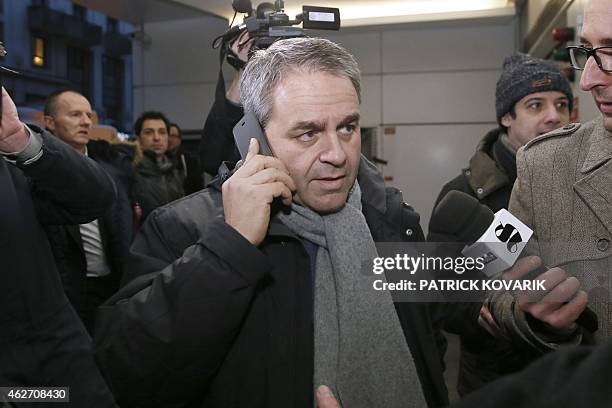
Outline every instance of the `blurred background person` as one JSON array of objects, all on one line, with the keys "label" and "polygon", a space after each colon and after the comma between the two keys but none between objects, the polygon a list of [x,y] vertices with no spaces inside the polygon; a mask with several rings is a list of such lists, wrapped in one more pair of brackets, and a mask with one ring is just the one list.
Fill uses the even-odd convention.
[{"label": "blurred background person", "polygon": [[168,134],[170,123],[163,113],[155,111],[146,111],[139,116],[134,126],[137,139],[143,151],[143,155],[136,167],[138,186],[136,190],[136,198],[142,210],[142,216],[143,222],[153,209],[185,196],[185,192],[180,171],[169,157],[168,150]]},{"label": "blurred background person", "polygon": [[182,132],[180,128],[176,123],[172,123],[169,128],[168,141],[168,156],[173,162],[183,180],[183,185],[186,196],[202,189],[205,177],[201,170],[198,158],[186,152],[182,148]]},{"label": "blurred background person", "polygon": [[[60,90],[50,95],[45,105],[44,118],[46,129],[55,136],[71,146],[80,153],[96,161],[112,178],[117,188],[117,199],[109,207],[103,216],[86,224],[62,225],[46,225],[46,231],[65,290],[72,304],[90,332],[93,328],[94,310],[117,290],[123,273],[123,264],[128,252],[133,233],[132,206],[131,202],[134,172],[130,158],[105,140],[90,140],[90,132],[92,127],[94,114],[88,100],[80,93],[70,90]],[[72,187],[77,191],[83,190],[84,186],[76,184]]]}]

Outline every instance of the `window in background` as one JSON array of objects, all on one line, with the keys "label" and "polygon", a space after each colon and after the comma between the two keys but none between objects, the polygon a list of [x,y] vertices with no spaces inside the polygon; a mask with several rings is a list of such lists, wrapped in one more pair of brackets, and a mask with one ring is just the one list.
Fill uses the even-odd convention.
[{"label": "window in background", "polygon": [[118,33],[118,21],[115,19],[111,17],[107,17],[106,21],[107,23],[107,32],[116,33]]},{"label": "window in background", "polygon": [[93,71],[91,68],[92,58],[89,50],[67,45],[67,79],[72,83],[73,87],[89,99],[91,99],[91,86],[93,75]]},{"label": "window in background", "polygon": [[41,67],[41,68],[46,66],[46,43],[44,38],[38,37],[33,37],[32,42],[32,62],[33,66],[37,67]]},{"label": "window in background", "polygon": [[86,21],[86,8],[80,5],[74,4],[73,5],[72,14],[80,21]]},{"label": "window in background", "polygon": [[124,69],[123,60],[104,55],[103,60],[103,103],[105,112],[106,122],[118,128],[122,128],[123,100]]},{"label": "window in background", "polygon": [[4,41],[4,23],[3,19],[4,13],[4,0],[0,0],[0,41]]},{"label": "window in background", "polygon": [[44,105],[46,101],[46,96],[32,93],[26,93],[26,97],[25,104],[27,106],[40,106],[40,107],[44,106]]}]

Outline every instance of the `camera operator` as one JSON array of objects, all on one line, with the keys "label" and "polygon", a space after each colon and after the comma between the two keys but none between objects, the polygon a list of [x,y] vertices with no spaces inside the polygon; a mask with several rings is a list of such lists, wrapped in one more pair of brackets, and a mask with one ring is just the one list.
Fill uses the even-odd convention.
[{"label": "camera operator", "polygon": [[229,52],[235,56],[232,60],[235,73],[232,83],[225,94],[221,91],[223,85],[222,81],[218,84],[214,103],[205,123],[200,144],[200,155],[202,170],[211,175],[216,175],[220,166],[223,161],[237,162],[240,157],[233,138],[232,131],[233,127],[243,115],[243,110],[240,99],[240,80],[250,52],[255,40],[249,36],[248,31],[244,30],[230,45]]},{"label": "camera operator", "polygon": [[225,161],[235,164],[240,158],[233,137],[233,128],[244,114],[240,98],[239,88],[243,70],[253,50],[267,48],[278,40],[306,36],[306,30],[332,30],[336,31],[340,29],[340,10],[336,8],[313,6],[302,6],[302,12],[291,19],[284,11],[284,0],[275,0],[274,4],[267,2],[261,3],[254,9],[250,0],[233,0],[232,6],[236,14],[241,13],[246,15],[242,24],[231,26],[213,41],[213,48],[220,47],[220,63],[227,57],[227,61],[236,71],[228,92],[226,90],[221,66],[215,94],[215,100],[204,126],[200,146],[200,157],[203,171],[213,176],[217,175],[220,165]]}]

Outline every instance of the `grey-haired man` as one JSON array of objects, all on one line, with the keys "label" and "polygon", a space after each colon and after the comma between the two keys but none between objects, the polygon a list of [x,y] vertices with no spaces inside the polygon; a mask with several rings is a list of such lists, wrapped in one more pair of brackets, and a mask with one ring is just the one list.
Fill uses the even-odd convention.
[{"label": "grey-haired man", "polygon": [[[374,242],[397,242],[424,239],[416,214],[396,189],[386,187],[377,169],[360,156],[360,82],[358,65],[352,56],[339,46],[325,39],[299,38],[278,41],[266,50],[258,51],[246,66],[240,89],[245,110],[253,112],[265,131],[274,157],[260,155],[258,143],[253,141],[243,164],[222,184],[161,208],[152,213],[133,246],[132,280],[100,310],[96,344],[98,359],[121,404],[149,406],[181,405],[215,407],[312,407],[316,386],[328,385],[347,407],[415,407],[448,405],[441,358],[444,343],[431,305],[416,303],[394,304],[387,291],[383,296],[360,286],[369,275],[359,273],[362,263],[377,256]],[[465,304],[464,329],[486,333],[477,323],[479,304]],[[524,263],[522,269],[531,270],[534,264]]]}]

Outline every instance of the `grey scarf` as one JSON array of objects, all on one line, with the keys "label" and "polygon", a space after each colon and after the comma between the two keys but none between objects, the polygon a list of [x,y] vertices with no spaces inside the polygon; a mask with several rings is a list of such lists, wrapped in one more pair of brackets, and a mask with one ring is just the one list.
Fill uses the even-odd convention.
[{"label": "grey scarf", "polygon": [[278,214],[281,221],[297,235],[318,245],[316,264],[314,318],[314,387],[324,384],[329,386],[343,406],[350,408],[374,407],[401,408],[426,407],[425,401],[415,366],[389,292],[376,292],[372,287],[373,275],[361,273],[362,263],[377,257],[377,250],[361,209],[361,189],[356,181],[346,205],[336,213],[321,215],[307,208],[293,204],[290,214]]}]

